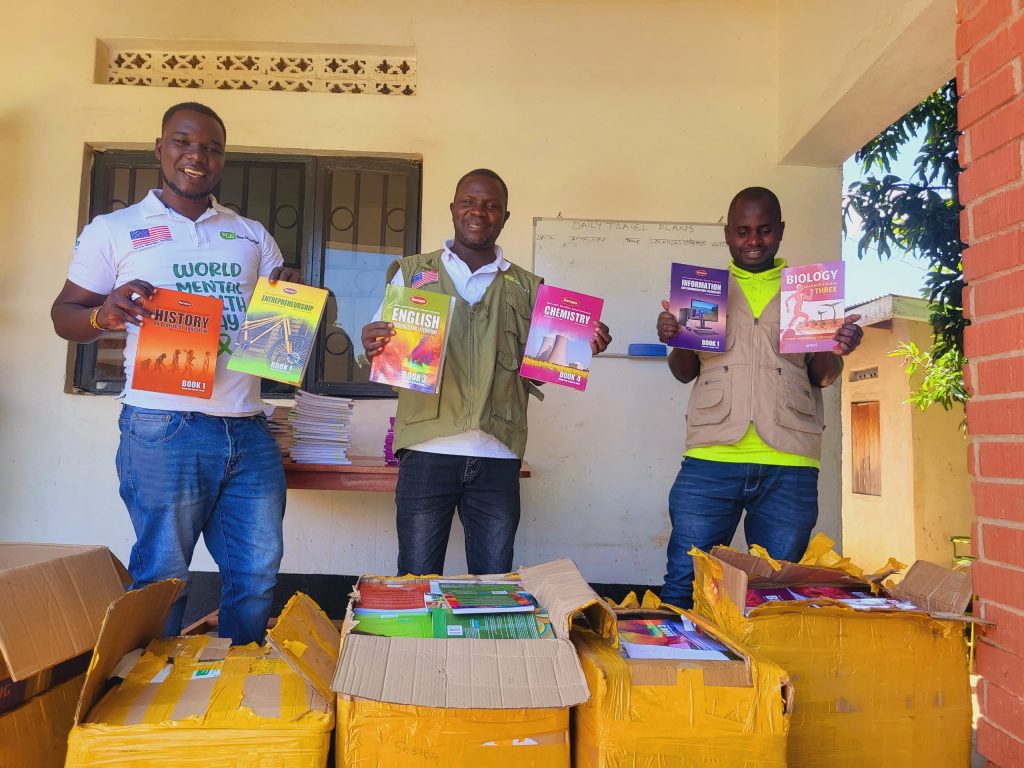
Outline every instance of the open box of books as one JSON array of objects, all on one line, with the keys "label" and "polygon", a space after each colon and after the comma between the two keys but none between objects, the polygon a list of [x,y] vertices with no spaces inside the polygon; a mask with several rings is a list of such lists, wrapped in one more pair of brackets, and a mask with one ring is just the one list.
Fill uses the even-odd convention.
[{"label": "open box of books", "polygon": [[612,616],[589,629],[574,628],[573,635],[592,699],[572,709],[574,765],[587,768],[611,768],[625,765],[676,768],[712,764],[726,768],[784,768],[793,690],[785,671],[720,633],[709,621],[692,613],[638,606],[632,594]]},{"label": "open box of books", "polygon": [[438,766],[520,765],[566,767],[570,764],[569,707],[588,700],[589,692],[570,634],[570,618],[580,610],[596,621],[610,609],[591,589],[571,560],[560,560],[500,576],[425,578],[361,577],[353,592],[342,630],[341,655],[332,687],[338,694],[337,766],[400,765],[404,768]]},{"label": "open box of books", "polygon": [[795,683],[795,707],[789,741],[789,765],[804,767],[852,768],[876,762],[880,754],[891,765],[964,766],[970,761],[971,705],[964,611],[972,595],[970,576],[926,562],[915,563],[899,583],[887,582],[898,562],[871,576],[835,553],[826,537],[814,540],[801,563],[775,561],[763,554],[748,554],[718,546],[709,553],[693,550],[696,569],[694,607],[727,636],[788,671]]}]

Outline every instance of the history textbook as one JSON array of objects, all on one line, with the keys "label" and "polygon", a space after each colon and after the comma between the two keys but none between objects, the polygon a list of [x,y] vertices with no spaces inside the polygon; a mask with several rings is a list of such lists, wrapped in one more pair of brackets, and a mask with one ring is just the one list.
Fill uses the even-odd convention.
[{"label": "history textbook", "polygon": [[526,378],[565,386],[581,391],[586,389],[592,357],[591,341],[595,323],[599,320],[603,305],[603,299],[547,285],[540,285],[531,319],[531,325],[519,374]]},{"label": "history textbook", "polygon": [[836,331],[842,326],[844,318],[844,265],[842,260],[783,268],[781,274],[780,307],[780,352],[785,353],[796,353],[834,351],[838,346],[834,338]]},{"label": "history textbook", "polygon": [[222,299],[159,288],[152,297],[142,297],[138,301],[153,314],[140,327],[131,384],[132,389],[209,399],[213,392],[223,305]]},{"label": "history textbook", "polygon": [[669,346],[703,352],[723,352],[725,348],[729,273],[727,269],[716,269],[707,267],[673,263],[671,267],[671,285],[668,310],[679,320],[680,332],[666,342]]},{"label": "history textbook", "polygon": [[392,324],[395,332],[380,354],[372,359],[369,380],[428,394],[436,394],[440,385],[451,315],[454,307],[455,297],[449,295],[388,284],[386,288],[381,320]]},{"label": "history textbook", "polygon": [[328,294],[325,289],[277,280],[272,286],[267,278],[260,277],[248,305],[245,318],[236,336],[228,364],[229,369],[293,385],[299,385],[305,373]]}]

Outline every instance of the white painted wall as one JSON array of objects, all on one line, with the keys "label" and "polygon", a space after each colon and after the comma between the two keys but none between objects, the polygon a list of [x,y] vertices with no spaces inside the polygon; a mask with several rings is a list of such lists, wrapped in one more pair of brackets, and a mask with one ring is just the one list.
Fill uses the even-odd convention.
[{"label": "white painted wall", "polygon": [[[450,231],[447,207],[455,180],[468,168],[487,165],[502,173],[510,185],[512,217],[501,240],[512,260],[530,266],[533,216],[718,221],[734,191],[749,184],[765,184],[780,193],[788,225],[783,254],[794,263],[839,258],[840,169],[779,165],[778,41],[775,4],[750,0],[711,3],[698,0],[455,2],[300,0],[286,4],[196,3],[43,0],[6,10],[11,34],[0,51],[0,68],[12,74],[0,96],[0,144],[5,150],[5,181],[0,187],[0,247],[4,260],[0,328],[6,341],[8,375],[0,402],[0,485],[3,489],[0,539],[104,543],[125,559],[133,536],[117,492],[114,468],[117,405],[112,399],[65,394],[67,345],[53,335],[47,311],[63,280],[83,208],[83,161],[88,145],[150,146],[164,108],[191,97],[212,105],[226,119],[232,147],[418,154],[423,158],[423,248],[435,248]],[[681,429],[686,392],[659,362],[598,360],[586,395],[551,390],[547,400],[531,409],[531,439],[527,454],[536,475],[524,484],[524,516],[516,559],[526,564],[565,554],[577,560],[590,580],[659,583],[664,569],[667,493],[682,451]],[[419,95],[410,98],[256,92],[177,91],[93,84],[96,38],[192,39],[404,46],[415,49],[419,64]],[[391,572],[395,563],[394,501],[383,494],[296,492],[289,495],[284,571],[326,573]],[[835,536],[839,528],[838,405],[833,392],[822,477],[822,526]],[[360,402],[355,417],[356,451],[377,452],[394,402]],[[460,544],[448,562],[452,572],[464,568]],[[193,567],[214,568],[201,550]]]}]

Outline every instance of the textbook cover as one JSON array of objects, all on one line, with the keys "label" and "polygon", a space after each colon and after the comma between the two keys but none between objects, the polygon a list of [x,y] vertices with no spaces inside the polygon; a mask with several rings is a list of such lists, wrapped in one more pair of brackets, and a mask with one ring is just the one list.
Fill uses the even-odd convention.
[{"label": "textbook cover", "polygon": [[140,328],[131,385],[132,389],[157,392],[208,399],[212,397],[223,306],[222,299],[159,288],[152,298],[143,297],[138,301],[153,314]]},{"label": "textbook cover", "polygon": [[591,341],[595,323],[599,320],[603,305],[603,299],[547,285],[540,285],[531,320],[531,325],[520,370],[521,377],[565,386],[581,391],[586,389],[592,357]]},{"label": "textbook cover", "polygon": [[440,385],[449,328],[449,321],[455,300],[453,296],[417,289],[388,285],[385,291],[382,320],[393,324],[395,333],[379,355],[372,359],[369,380],[428,394],[436,394]]},{"label": "textbook cover", "polygon": [[689,620],[674,621],[647,619],[621,620],[618,623],[620,641],[628,657],[634,659],[680,659],[703,660],[727,660],[729,656],[726,648],[714,639],[702,634]]},{"label": "textbook cover", "polygon": [[671,269],[671,288],[669,302],[670,311],[676,316],[681,327],[679,334],[666,342],[669,346],[703,352],[722,352],[725,348],[728,287],[728,270],[673,263]]},{"label": "textbook cover", "polygon": [[782,353],[833,351],[838,347],[833,337],[844,321],[844,265],[842,261],[835,261],[783,268],[781,273],[780,348]]},{"label": "textbook cover", "polygon": [[236,336],[227,368],[232,370],[293,385],[300,385],[306,368],[328,293],[326,289],[281,281],[271,285],[267,278],[260,276],[246,311],[246,316]]}]

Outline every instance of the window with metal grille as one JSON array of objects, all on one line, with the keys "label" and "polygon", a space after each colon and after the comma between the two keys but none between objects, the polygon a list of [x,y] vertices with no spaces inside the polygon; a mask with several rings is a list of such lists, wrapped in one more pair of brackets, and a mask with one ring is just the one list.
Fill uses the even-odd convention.
[{"label": "window with metal grille", "polygon": [[[357,356],[362,352],[359,334],[382,300],[387,266],[396,259],[417,252],[419,243],[420,163],[390,158],[230,154],[221,180],[214,193],[220,203],[263,224],[281,247],[285,265],[301,270],[305,283],[329,288],[329,298],[303,387],[311,392],[361,397],[394,397],[391,387],[368,382],[368,368],[357,365]],[[159,164],[151,153],[138,151],[107,151],[94,153],[89,219],[140,202],[152,188],[160,187]],[[106,334],[94,343],[77,345],[74,384],[77,389],[99,394],[118,394],[124,386],[123,363],[124,332]],[[295,388],[265,379],[261,386],[264,397],[289,396]]]}]

